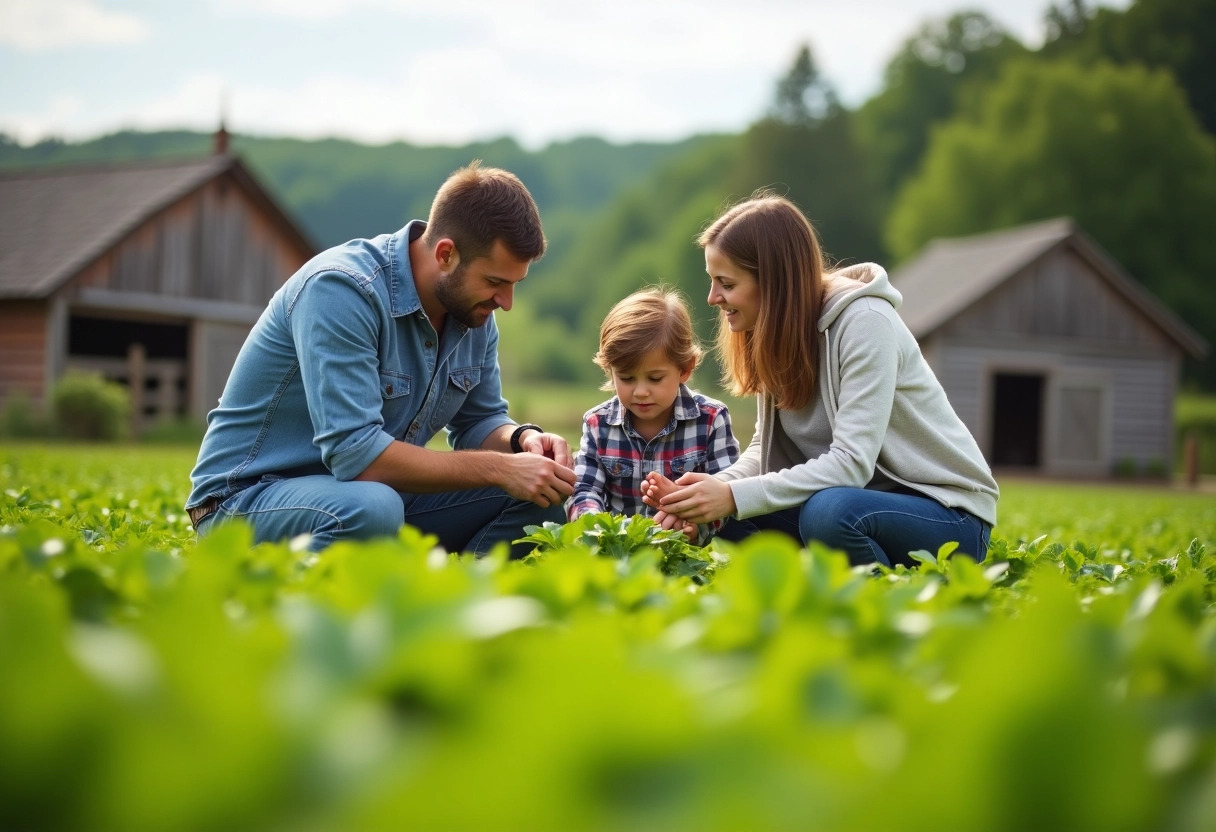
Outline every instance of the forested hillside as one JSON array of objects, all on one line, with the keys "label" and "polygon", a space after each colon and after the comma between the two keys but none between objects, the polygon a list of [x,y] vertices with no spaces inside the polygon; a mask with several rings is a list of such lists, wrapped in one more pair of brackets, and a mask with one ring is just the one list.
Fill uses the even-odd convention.
[{"label": "forested hillside", "polygon": [[[722,208],[764,186],[789,196],[807,210],[834,261],[878,260],[892,267],[935,237],[970,234],[1068,214],[1134,275],[1216,346],[1216,236],[1210,232],[1216,202],[1216,0],[1136,0],[1127,10],[1088,9],[1081,0],[1065,0],[1047,10],[1047,41],[1031,49],[984,14],[968,12],[925,23],[889,62],[881,91],[853,111],[842,105],[805,47],[776,82],[767,116],[738,134],[696,137],[681,142],[617,145],[589,137],[528,152],[509,138],[461,147],[365,146],[339,140],[311,141],[235,136],[232,144],[321,245],[395,229],[407,217],[424,215],[434,190],[450,171],[476,157],[514,171],[529,185],[541,207],[552,246],[519,293],[516,310],[499,320],[513,357],[505,372],[514,379],[594,379],[599,372],[589,361],[599,320],[613,302],[641,285],[666,281],[689,294],[702,336],[711,337],[712,314],[701,302],[706,279],[694,236]],[[44,142],[28,148],[0,139],[0,168],[84,160],[144,158],[209,152],[211,136],[197,133],[122,133],[83,143]],[[1216,360],[1187,367],[1190,380],[1216,389]]]}]

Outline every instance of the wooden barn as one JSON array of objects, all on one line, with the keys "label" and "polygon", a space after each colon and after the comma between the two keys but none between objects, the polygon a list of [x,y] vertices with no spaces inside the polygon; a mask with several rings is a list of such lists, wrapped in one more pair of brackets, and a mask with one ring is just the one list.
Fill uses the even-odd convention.
[{"label": "wooden barn", "polygon": [[1118,263],[1070,219],[1062,218],[975,236],[936,240],[890,277],[904,299],[900,312],[946,390],[955,409],[970,428],[993,467],[1060,476],[1100,477],[1115,474],[1166,474],[1174,461],[1173,410],[1183,356],[1203,357],[1208,344],[1124,271]]},{"label": "wooden barn", "polygon": [[216,155],[186,161],[120,164],[12,171],[0,175],[0,405],[17,390],[44,404],[54,381],[71,368],[92,371],[131,386],[136,428],[160,417],[202,418],[216,404],[239,347],[276,288],[315,252],[315,247],[243,165],[220,144]]}]

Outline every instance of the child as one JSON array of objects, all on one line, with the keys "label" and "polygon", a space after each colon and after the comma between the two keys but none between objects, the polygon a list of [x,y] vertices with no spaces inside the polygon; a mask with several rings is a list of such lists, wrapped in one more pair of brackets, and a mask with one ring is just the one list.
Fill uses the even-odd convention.
[{"label": "child", "polygon": [[[633,293],[614,306],[601,325],[600,347],[593,359],[609,376],[602,389],[615,391],[616,396],[585,413],[583,435],[575,466],[576,483],[566,507],[569,520],[590,512],[610,511],[627,515],[642,514],[653,516],[656,511],[643,503],[641,489],[645,476],[655,472],[671,480],[692,472],[712,474],[729,467],[740,453],[731,429],[728,409],[723,403],[689,390],[685,385],[702,353],[694,337],[689,312],[677,292],[654,288]],[[689,523],[681,526],[689,540],[703,546],[723,525],[721,520],[699,526]]]}]

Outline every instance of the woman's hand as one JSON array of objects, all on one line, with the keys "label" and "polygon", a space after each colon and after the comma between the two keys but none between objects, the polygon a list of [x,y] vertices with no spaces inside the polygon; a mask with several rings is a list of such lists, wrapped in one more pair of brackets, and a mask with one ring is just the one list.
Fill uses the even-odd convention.
[{"label": "woman's hand", "polygon": [[[674,528],[677,523],[667,526],[666,519],[673,518],[688,524],[698,524],[707,523],[734,514],[737,509],[729,484],[704,473],[687,473],[674,482],[674,489],[668,489],[661,483],[651,483],[648,475],[643,501],[657,508],[665,517],[662,525],[666,528]],[[657,495],[657,503],[652,503],[651,499]]]},{"label": "woman's hand", "polygon": [[[662,497],[672,493],[679,487],[675,483],[659,472],[651,472],[646,475],[641,487],[644,502],[648,505],[657,508]],[[667,529],[680,528],[690,543],[696,543],[699,537],[699,530],[696,523],[686,521],[659,508],[654,518],[655,522],[662,528]]]}]

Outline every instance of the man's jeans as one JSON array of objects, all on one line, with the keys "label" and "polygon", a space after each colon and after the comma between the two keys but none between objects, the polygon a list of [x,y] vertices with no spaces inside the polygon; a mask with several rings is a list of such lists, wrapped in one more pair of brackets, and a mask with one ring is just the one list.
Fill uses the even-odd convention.
[{"label": "man's jeans", "polygon": [[858,488],[836,487],[818,492],[801,506],[742,520],[732,519],[717,536],[737,541],[760,530],[781,531],[805,544],[815,539],[831,548],[844,551],[853,565],[878,562],[887,566],[902,564],[913,566],[917,563],[907,556],[908,552],[922,550],[935,554],[942,544],[953,541],[959,544],[958,551],[982,563],[987,552],[991,526],[964,510],[946,507],[930,498],[915,494]]},{"label": "man's jeans", "polygon": [[[354,540],[395,536],[404,522],[439,537],[441,545],[451,552],[470,552],[478,556],[486,554],[499,542],[508,543],[525,535],[522,527],[547,521],[566,522],[562,505],[545,508],[517,499],[495,487],[426,494],[404,494],[378,482],[340,481],[326,474],[291,478],[269,477],[229,497],[217,510],[200,522],[198,532],[202,536],[217,523],[229,518],[241,518],[253,527],[256,542],[285,540],[306,533],[312,536],[309,548],[315,552],[338,540]],[[511,547],[511,557],[523,557],[533,548],[529,545],[516,545]]]}]

